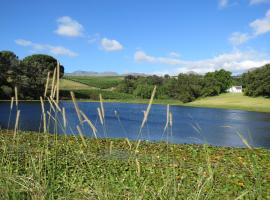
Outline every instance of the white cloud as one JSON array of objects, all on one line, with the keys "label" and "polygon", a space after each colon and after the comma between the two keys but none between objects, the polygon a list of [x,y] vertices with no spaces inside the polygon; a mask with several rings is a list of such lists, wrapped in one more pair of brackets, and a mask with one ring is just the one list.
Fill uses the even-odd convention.
[{"label": "white cloud", "polygon": [[101,41],[101,45],[104,50],[107,51],[118,51],[123,49],[123,47],[120,42],[117,41],[112,39],[111,41],[111,39],[103,38]]},{"label": "white cloud", "polygon": [[222,8],[227,7],[227,6],[229,2],[228,0],[219,0],[218,4],[219,2],[219,7]]},{"label": "white cloud", "polygon": [[71,37],[75,37],[82,36],[84,28],[83,27],[80,23],[68,16],[64,16],[57,19],[58,26],[56,31],[54,32],[57,33],[59,35]]},{"label": "white cloud", "polygon": [[270,58],[264,54],[259,52],[253,51],[235,51],[218,55],[208,59],[200,60],[188,60],[176,59],[168,57],[156,57],[149,55],[142,51],[137,51],[134,55],[135,61],[140,62],[146,62],[154,64],[164,64],[170,66],[170,68],[164,71],[154,72],[156,73],[163,74],[167,73],[172,74],[177,74],[181,72],[185,72],[192,71],[199,73],[205,73],[210,71],[214,71],[222,68],[233,72],[234,74],[241,73],[251,68],[259,67],[265,64],[270,63]]},{"label": "white cloud", "polygon": [[170,52],[169,55],[170,57],[179,58],[180,57],[179,53],[175,52]]},{"label": "white cloud", "polygon": [[232,34],[229,39],[230,43],[231,43],[234,45],[239,45],[244,43],[251,39],[258,37],[260,35],[270,32],[270,8],[266,13],[264,18],[260,19],[257,19],[250,23],[249,25],[252,30],[251,29],[251,33],[244,33],[236,32],[232,33]]},{"label": "white cloud", "polygon": [[234,32],[230,37],[229,39],[230,43],[236,46],[241,44],[244,43],[250,39],[250,36],[246,33]]},{"label": "white cloud", "polygon": [[250,5],[254,5],[259,4],[266,3],[270,2],[269,0],[250,0]]},{"label": "white cloud", "polygon": [[149,62],[155,62],[156,58],[155,58],[151,56],[145,55],[147,54],[142,51],[136,51],[134,55],[134,59],[139,62],[144,62],[142,61]]},{"label": "white cloud", "polygon": [[19,39],[15,40],[15,43],[22,46],[29,46],[33,43],[32,42],[22,39]]},{"label": "white cloud", "polygon": [[250,27],[253,29],[254,33],[255,36],[259,35],[264,34],[270,31],[270,10],[268,10],[264,18],[260,19],[258,19],[250,23]]},{"label": "white cloud", "polygon": [[78,54],[72,51],[71,50],[61,46],[55,46],[47,44],[42,44],[34,43],[31,41],[26,40],[22,39],[18,39],[14,41],[16,42],[15,43],[21,46],[27,47],[31,47],[33,52],[34,50],[35,52],[39,51],[43,51],[48,52],[55,55],[61,55],[65,56],[74,57],[78,55]]}]

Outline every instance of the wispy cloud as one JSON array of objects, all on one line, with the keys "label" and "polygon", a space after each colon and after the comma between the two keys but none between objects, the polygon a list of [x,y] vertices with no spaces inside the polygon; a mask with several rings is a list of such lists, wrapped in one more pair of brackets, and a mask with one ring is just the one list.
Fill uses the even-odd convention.
[{"label": "wispy cloud", "polygon": [[232,34],[229,39],[230,43],[231,43],[236,46],[244,43],[251,39],[253,39],[259,36],[267,33],[270,32],[270,8],[266,13],[264,17],[260,19],[257,19],[250,23],[249,25],[251,29],[251,33],[242,33],[238,32],[232,33]]},{"label": "wispy cloud", "polygon": [[232,52],[220,54],[211,58],[202,60],[187,60],[177,59],[169,57],[157,57],[147,54],[143,51],[139,51],[135,52],[134,57],[135,62],[144,62],[154,64],[162,64],[170,66],[167,70],[161,71],[157,71],[154,73],[165,74],[167,73],[172,74],[177,74],[181,72],[185,72],[192,71],[199,73],[205,73],[210,71],[214,71],[222,68],[231,71],[236,74],[241,73],[251,68],[259,67],[265,64],[270,63],[270,59],[266,54],[255,51],[241,51],[237,50]]},{"label": "wispy cloud", "polygon": [[232,34],[229,39],[229,42],[235,46],[240,45],[244,43],[250,39],[250,35],[246,33],[235,32],[233,33]]},{"label": "wispy cloud", "polygon": [[73,37],[78,37],[83,35],[83,32],[84,28],[80,23],[68,16],[64,16],[57,19],[58,26],[56,30],[55,29],[55,33],[62,36]]},{"label": "wispy cloud", "polygon": [[229,0],[219,0],[218,3],[218,4],[220,8],[224,8],[228,6]]},{"label": "wispy cloud", "polygon": [[268,3],[270,2],[270,0],[250,0],[250,5],[255,5],[259,4]]},{"label": "wispy cloud", "polygon": [[22,39],[18,39],[14,41],[16,42],[15,43],[21,46],[28,47],[30,47],[32,51],[39,52],[41,51],[48,52],[55,55],[61,55],[65,56],[74,57],[78,55],[78,54],[72,51],[71,50],[61,46],[56,46],[48,44],[43,44],[35,43],[31,41]]},{"label": "wispy cloud", "polygon": [[112,39],[104,38],[101,40],[101,45],[103,50],[108,51],[119,51],[123,49],[123,47],[121,43],[116,40]]}]

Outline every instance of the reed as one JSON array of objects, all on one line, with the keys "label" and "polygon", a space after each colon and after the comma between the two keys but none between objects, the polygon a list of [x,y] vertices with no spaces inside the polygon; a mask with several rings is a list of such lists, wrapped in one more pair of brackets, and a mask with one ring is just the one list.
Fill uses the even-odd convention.
[{"label": "reed", "polygon": [[54,98],[54,94],[55,84],[56,73],[56,69],[55,67],[53,74],[51,88],[51,93],[50,97],[53,98]]},{"label": "reed", "polygon": [[46,133],[47,132],[46,125],[46,114],[44,104],[43,98],[41,96],[40,99],[41,104],[42,112],[43,118],[42,116],[43,120],[43,132]]},{"label": "reed", "polygon": [[102,125],[104,124],[103,117],[102,116],[102,112],[100,108],[98,107],[97,109],[99,118]]},{"label": "reed", "polygon": [[79,125],[76,126],[76,127],[80,136],[81,139],[84,146],[87,147],[87,144],[86,144],[84,136],[81,129]]},{"label": "reed", "polygon": [[97,129],[96,128],[91,121],[85,114],[84,112],[80,110],[80,112],[82,116],[87,123],[90,127],[91,128],[95,138],[97,139],[97,135],[96,132],[97,134]]},{"label": "reed", "polygon": [[47,95],[48,88],[50,79],[50,70],[47,75],[46,83],[45,87],[44,96],[44,99]]},{"label": "reed", "polygon": [[65,129],[65,131],[67,126],[66,113],[64,106],[62,109],[63,125]]},{"label": "reed", "polygon": [[164,131],[163,131],[164,133],[167,129],[170,119],[170,108],[169,104],[167,104],[166,115],[166,125],[165,123]]},{"label": "reed", "polygon": [[80,123],[82,123],[82,118],[80,114],[80,110],[76,101],[76,99],[74,94],[75,93],[71,91],[70,93],[72,100],[73,103],[75,108],[76,113]]},{"label": "reed", "polygon": [[57,62],[57,79],[56,88],[57,92],[56,93],[56,103],[59,104],[59,97],[60,83],[60,64],[61,63]]},{"label": "reed", "polygon": [[104,108],[102,95],[101,94],[99,95],[100,99],[100,104],[101,112],[103,120],[104,122],[105,118],[105,115]]},{"label": "reed", "polygon": [[152,92],[151,97],[149,101],[147,109],[144,115],[144,116],[140,129],[140,133],[142,129],[147,121],[150,110],[152,105],[153,101],[156,91],[156,86],[155,86]]},{"label": "reed", "polygon": [[15,125],[14,130],[13,140],[14,139],[15,139],[18,132],[19,125],[20,111],[21,110],[17,110],[16,117]]},{"label": "reed", "polygon": [[16,106],[18,109],[18,91],[16,85],[14,89],[15,93],[15,98]]}]

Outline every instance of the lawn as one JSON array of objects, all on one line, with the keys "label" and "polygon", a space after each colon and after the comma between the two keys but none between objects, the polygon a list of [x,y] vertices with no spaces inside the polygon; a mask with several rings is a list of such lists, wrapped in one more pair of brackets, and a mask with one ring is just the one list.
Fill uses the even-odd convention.
[{"label": "lawn", "polygon": [[184,104],[188,106],[205,107],[218,108],[237,109],[250,111],[265,112],[270,112],[270,99],[262,97],[257,97],[255,98],[242,95],[244,94],[234,93],[225,93],[227,94],[222,94],[218,96],[212,97],[203,98],[187,104]]},{"label": "lawn", "polygon": [[7,199],[165,199],[270,199],[270,171],[269,167],[270,153],[267,149],[250,149],[215,147],[200,145],[177,145],[162,143],[137,142],[133,141],[112,139],[93,139],[81,137],[55,135],[38,133],[20,132],[15,137],[12,131],[0,130],[0,199]]},{"label": "lawn", "polygon": [[91,87],[85,84],[84,84],[77,82],[66,79],[61,79],[60,82],[60,89],[63,90],[78,90],[87,89],[91,89]]},{"label": "lawn", "polygon": [[72,80],[73,81],[87,85],[93,87],[103,89],[109,89],[115,87],[122,81],[123,81],[124,77],[120,76],[108,76],[104,77],[94,76],[65,76],[64,79]]}]

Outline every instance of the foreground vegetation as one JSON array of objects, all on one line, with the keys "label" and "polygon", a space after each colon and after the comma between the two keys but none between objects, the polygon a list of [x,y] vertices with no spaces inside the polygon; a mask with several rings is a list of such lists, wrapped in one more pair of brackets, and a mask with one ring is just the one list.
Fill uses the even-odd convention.
[{"label": "foreground vegetation", "polygon": [[15,137],[13,132],[0,130],[0,199],[7,199],[206,199],[270,199],[270,172],[269,165],[270,155],[269,150],[261,149],[246,149],[204,146],[200,145],[178,145],[162,143],[132,142],[125,140],[99,139],[84,139],[73,136],[58,136],[49,134],[18,132]]}]

